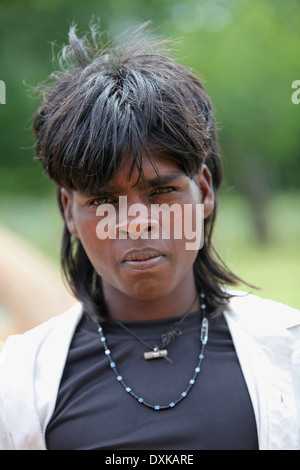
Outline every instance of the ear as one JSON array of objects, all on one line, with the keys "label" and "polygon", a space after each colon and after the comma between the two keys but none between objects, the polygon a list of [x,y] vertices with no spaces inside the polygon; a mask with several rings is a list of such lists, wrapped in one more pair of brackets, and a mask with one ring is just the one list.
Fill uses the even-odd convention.
[{"label": "ear", "polygon": [[76,227],[73,216],[73,212],[72,208],[73,202],[73,198],[72,193],[68,191],[64,188],[62,188],[61,191],[61,201],[64,213],[64,216],[66,224],[70,233],[76,237],[78,237],[78,235]]},{"label": "ear", "polygon": [[215,199],[212,180],[212,176],[207,166],[203,164],[198,174],[198,182],[200,186],[202,198],[201,202],[204,206],[204,218],[207,218],[211,214],[214,209]]}]

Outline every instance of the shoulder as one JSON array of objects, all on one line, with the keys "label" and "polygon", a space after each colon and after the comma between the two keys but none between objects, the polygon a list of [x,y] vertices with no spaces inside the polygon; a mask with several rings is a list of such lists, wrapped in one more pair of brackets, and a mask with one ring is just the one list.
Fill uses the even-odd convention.
[{"label": "shoulder", "polygon": [[49,338],[55,336],[57,341],[58,341],[64,337],[68,342],[68,337],[72,334],[76,326],[82,315],[82,306],[79,302],[72,306],[72,307],[62,314],[55,316],[34,328],[22,334],[18,334],[8,337],[4,344],[2,345],[1,362],[12,361],[16,360],[20,364],[24,360],[28,361],[29,357],[35,356]]},{"label": "shoulder", "polygon": [[300,311],[282,303],[269,299],[265,299],[253,294],[241,291],[228,291],[232,296],[227,309],[230,315],[243,323],[255,324],[257,327],[260,325],[269,329],[273,327],[280,329],[289,329],[295,327],[300,326]]},{"label": "shoulder", "polygon": [[263,298],[246,292],[236,291],[229,291],[233,296],[230,300],[225,310],[225,316],[232,329],[236,331],[242,331],[253,338],[264,347],[270,347],[270,349],[277,349],[289,351],[296,349],[299,350],[300,340],[300,311],[282,303],[272,300]]},{"label": "shoulder", "polygon": [[300,413],[300,391],[299,387],[300,371],[300,311],[281,303],[244,292],[230,291],[233,296],[224,312],[247,384],[259,421],[259,431],[262,448],[297,448],[297,440],[298,432],[297,417]]},{"label": "shoulder", "polygon": [[39,326],[20,335],[13,335],[7,339],[0,357],[0,400],[4,408],[3,417],[5,425],[13,437],[17,449],[33,448],[44,449],[42,430],[54,408],[57,391],[71,340],[77,325],[82,315],[82,306],[78,303],[62,314],[54,317]]}]

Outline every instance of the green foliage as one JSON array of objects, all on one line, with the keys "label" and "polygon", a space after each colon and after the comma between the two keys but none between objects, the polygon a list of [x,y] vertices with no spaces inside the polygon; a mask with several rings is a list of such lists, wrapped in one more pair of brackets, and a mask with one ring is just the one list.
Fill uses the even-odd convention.
[{"label": "green foliage", "polygon": [[[233,1],[212,3],[224,5],[223,15],[227,14],[223,28],[214,30],[195,29],[187,34],[183,44],[183,51],[187,56],[186,63],[203,74],[207,82],[206,86],[215,104],[217,118],[220,123],[220,136],[230,176],[234,176],[234,183],[242,190],[244,175],[251,161],[263,172],[265,180],[274,188],[293,185],[297,187],[300,167],[300,107],[293,104],[291,100],[291,83],[300,76],[300,64],[297,58],[300,50],[300,3],[294,1],[253,0],[237,2]],[[201,18],[201,9],[197,10]]]}]

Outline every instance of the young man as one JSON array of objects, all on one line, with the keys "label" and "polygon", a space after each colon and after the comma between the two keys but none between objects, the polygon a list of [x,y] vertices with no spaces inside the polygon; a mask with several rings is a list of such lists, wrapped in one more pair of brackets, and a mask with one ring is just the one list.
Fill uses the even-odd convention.
[{"label": "young man", "polygon": [[56,76],[35,119],[36,154],[46,173],[58,186],[59,202],[65,223],[62,245],[62,262],[67,279],[79,302],[74,308],[27,333],[7,340],[1,359],[1,397],[4,410],[2,420],[17,449],[243,449],[298,449],[298,432],[296,400],[297,370],[292,363],[300,328],[299,312],[281,304],[241,292],[228,292],[224,285],[236,284],[240,280],[213,256],[211,239],[222,175],[215,125],[210,100],[197,78],[188,70],[157,51],[155,43],[143,39],[143,28],[135,32],[137,39],[116,47],[93,51],[86,38],[79,39],[73,26],[70,31],[70,45],[64,48],[62,57],[67,59],[68,68]]}]

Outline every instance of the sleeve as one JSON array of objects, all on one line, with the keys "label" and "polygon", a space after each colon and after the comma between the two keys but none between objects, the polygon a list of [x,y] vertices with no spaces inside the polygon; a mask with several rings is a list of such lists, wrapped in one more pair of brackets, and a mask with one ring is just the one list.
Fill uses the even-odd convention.
[{"label": "sleeve", "polygon": [[15,450],[15,447],[13,442],[12,437],[7,428],[4,422],[4,410],[2,400],[0,400],[0,450]]},{"label": "sleeve", "polygon": [[0,448],[9,446],[13,443],[17,450],[45,450],[44,430],[53,411],[60,381],[68,351],[70,342],[77,324],[82,314],[81,304],[77,304],[67,312],[51,319],[35,328],[23,334],[10,336],[5,342],[0,358]]},{"label": "sleeve", "polygon": [[0,356],[0,449],[7,450],[12,447],[16,450],[24,450],[39,449],[43,447],[39,444],[41,440],[40,435],[41,433],[35,404],[34,389],[34,369],[35,365],[34,356],[34,350],[37,350],[31,335],[13,335],[6,340],[3,350]]}]

